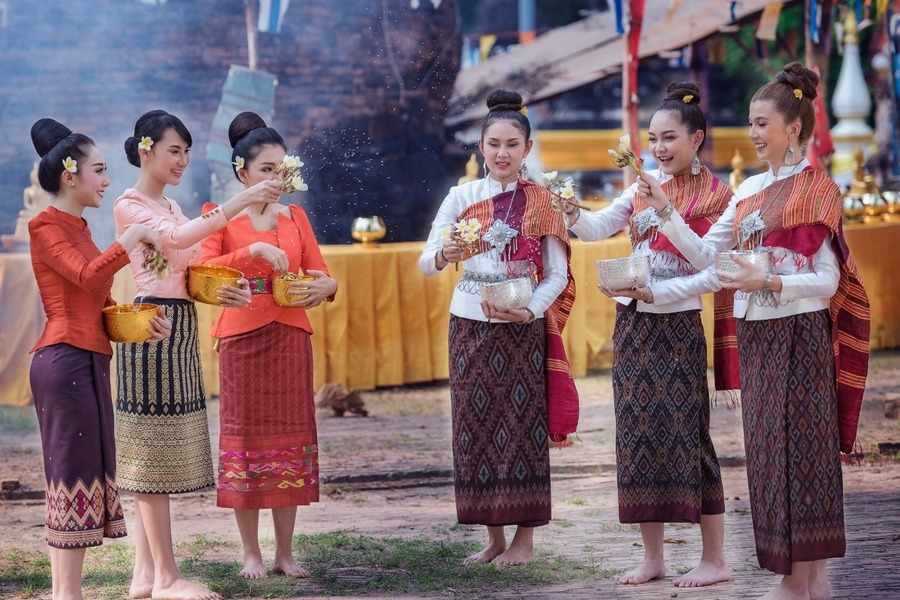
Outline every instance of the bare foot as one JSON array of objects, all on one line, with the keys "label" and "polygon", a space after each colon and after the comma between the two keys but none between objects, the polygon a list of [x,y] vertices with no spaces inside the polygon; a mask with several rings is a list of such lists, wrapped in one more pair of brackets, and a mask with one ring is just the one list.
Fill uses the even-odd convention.
[{"label": "bare foot", "polygon": [[239,575],[243,578],[248,579],[260,579],[265,577],[267,573],[260,557],[252,556],[247,556],[244,560],[244,567],[239,571]]},{"label": "bare foot", "polygon": [[804,593],[798,590],[793,589],[787,585],[782,581],[759,600],[809,600],[810,598],[809,593]]},{"label": "bare foot", "polygon": [[533,549],[530,547],[517,547],[513,545],[494,559],[493,564],[509,566],[518,566],[527,564],[533,562],[534,558]]},{"label": "bare foot", "polygon": [[300,567],[296,561],[292,558],[284,560],[276,560],[273,564],[273,573],[286,575],[287,576],[297,578],[307,578],[311,576],[308,571]]},{"label": "bare foot", "polygon": [[505,551],[505,546],[488,544],[482,551],[471,555],[464,559],[463,564],[465,565],[485,563],[489,563]]},{"label": "bare foot", "polygon": [[698,566],[682,576],[675,578],[673,582],[676,587],[698,587],[711,585],[719,582],[728,581],[731,577],[731,572],[725,564],[718,565],[711,562],[701,561]]},{"label": "bare foot", "polygon": [[830,600],[830,589],[827,578],[823,576],[821,579],[811,579],[809,583],[809,596],[810,600]]},{"label": "bare foot", "polygon": [[629,584],[633,585],[645,583],[649,581],[665,577],[665,568],[663,563],[652,561],[645,559],[638,567],[626,573],[619,579],[619,583],[624,584]]},{"label": "bare foot", "polygon": [[128,595],[131,599],[136,600],[150,598],[152,593],[153,581],[152,579],[148,580],[143,580],[133,579],[130,586]]},{"label": "bare foot", "polygon": [[223,600],[221,595],[201,585],[179,578],[170,585],[165,587],[159,586],[154,586],[152,593],[153,600]]}]

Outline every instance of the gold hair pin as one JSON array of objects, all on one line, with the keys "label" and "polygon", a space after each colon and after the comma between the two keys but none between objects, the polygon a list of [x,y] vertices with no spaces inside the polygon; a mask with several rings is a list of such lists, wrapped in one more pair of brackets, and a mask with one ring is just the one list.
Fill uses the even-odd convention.
[{"label": "gold hair pin", "polygon": [[527,116],[528,112],[527,108],[524,106],[517,111],[524,116]]},{"label": "gold hair pin", "polygon": [[797,88],[793,89],[793,93],[796,99],[798,99],[798,100],[803,98],[803,93],[801,89]]},{"label": "gold hair pin", "polygon": [[692,103],[691,102],[694,98],[694,96],[690,94],[686,95],[682,98],[683,103],[688,104]]}]

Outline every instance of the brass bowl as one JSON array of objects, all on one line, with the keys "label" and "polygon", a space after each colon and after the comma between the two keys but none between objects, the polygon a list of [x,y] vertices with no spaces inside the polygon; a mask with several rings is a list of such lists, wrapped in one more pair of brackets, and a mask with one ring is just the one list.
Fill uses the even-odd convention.
[{"label": "brass bowl", "polygon": [[377,241],[383,238],[386,234],[386,227],[383,219],[377,216],[372,216],[368,217],[359,217],[354,219],[351,226],[351,236],[356,240],[362,243],[363,247],[372,247],[377,245]]},{"label": "brass bowl", "polygon": [[613,290],[622,290],[634,287],[644,287],[649,284],[650,276],[650,266],[649,255],[631,256],[625,258],[600,260],[596,261],[596,268],[598,283],[606,288]]},{"label": "brass bowl", "polygon": [[272,294],[276,304],[283,307],[295,307],[294,302],[307,298],[309,294],[289,296],[288,294],[291,284],[298,282],[310,282],[315,281],[316,277],[307,275],[297,275],[289,274],[288,278],[283,275],[278,277],[273,280],[273,289]]},{"label": "brass bowl", "polygon": [[766,273],[770,273],[772,268],[772,256],[770,250],[733,250],[729,251],[721,251],[717,253],[716,270],[732,273],[739,271],[740,267],[736,262],[732,260],[731,256],[736,255],[749,261],[750,263],[760,267]]},{"label": "brass bowl", "polygon": [[127,343],[133,343],[145,341],[151,339],[152,318],[157,315],[157,305],[148,303],[137,303],[108,306],[102,309],[104,327],[110,340],[114,342]]},{"label": "brass bowl", "polygon": [[532,278],[520,277],[483,285],[480,289],[480,294],[483,300],[491,302],[497,310],[505,312],[512,308],[524,308],[530,303],[532,296]]},{"label": "brass bowl", "polygon": [[219,305],[217,294],[218,288],[224,285],[230,285],[238,287],[237,282],[243,275],[242,271],[219,265],[192,265],[188,272],[188,293],[195,300],[206,304]]}]

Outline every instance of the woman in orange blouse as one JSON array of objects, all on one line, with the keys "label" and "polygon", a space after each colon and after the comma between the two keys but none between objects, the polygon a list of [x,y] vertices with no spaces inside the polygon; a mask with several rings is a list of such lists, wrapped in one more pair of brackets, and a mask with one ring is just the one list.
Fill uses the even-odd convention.
[{"label": "woman in orange blouse", "polygon": [[[220,430],[217,505],[233,508],[243,544],[244,566],[239,575],[251,580],[266,575],[258,540],[259,509],[272,508],[276,546],[272,571],[295,577],[309,577],[292,556],[292,542],[297,506],[319,501],[318,458],[312,373],[311,327],[306,310],[332,298],[338,286],[328,273],[307,216],[301,206],[276,204],[269,208],[250,207],[219,231],[203,240],[201,262],[225,265],[241,270],[250,281],[253,294],[250,306],[243,309],[224,308],[216,323],[212,334],[220,339]],[[247,187],[276,178],[276,168],[287,154],[283,138],[254,113],[244,112],[234,118],[229,130],[236,176]],[[272,279],[286,271],[314,276],[314,281],[293,283],[294,306],[282,307],[273,302]],[[209,203],[203,212],[217,208]]]},{"label": "woman in orange blouse", "polygon": [[[101,309],[115,303],[109,295],[115,272],[128,264],[128,252],[142,242],[156,246],[159,236],[147,226],[133,225],[103,253],[98,249],[82,216],[85,207],[99,207],[109,183],[104,157],[89,137],[73,132],[53,119],[40,119],[31,129],[32,142],[41,158],[38,177],[41,187],[52,195],[50,205],[30,221],[31,257],[47,320],[43,333],[34,346],[30,379],[41,435],[47,491],[46,534],[50,550],[53,598],[81,598],[81,575],[86,547],[101,545],[103,537],[123,537],[126,533],[117,484],[109,369],[112,352],[109,339],[104,331]],[[172,327],[162,313],[153,319],[152,338],[157,341],[167,337]]]}]

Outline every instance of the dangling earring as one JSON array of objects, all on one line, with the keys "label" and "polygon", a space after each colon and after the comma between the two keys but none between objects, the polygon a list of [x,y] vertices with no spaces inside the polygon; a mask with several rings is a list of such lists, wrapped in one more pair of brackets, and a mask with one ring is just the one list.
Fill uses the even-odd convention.
[{"label": "dangling earring", "polygon": [[793,148],[792,144],[787,147],[786,155],[784,161],[785,165],[790,166],[795,165],[795,152]]},{"label": "dangling earring", "polygon": [[519,178],[525,180],[528,176],[528,172],[527,165],[523,162],[519,168],[518,170]]},{"label": "dangling earring", "polygon": [[696,175],[700,173],[701,169],[701,164],[698,156],[695,152],[695,155],[691,163],[691,171],[692,175]]},{"label": "dangling earring", "polygon": [[487,178],[489,172],[487,167],[486,164],[486,160],[484,160],[482,166],[483,178]]}]

